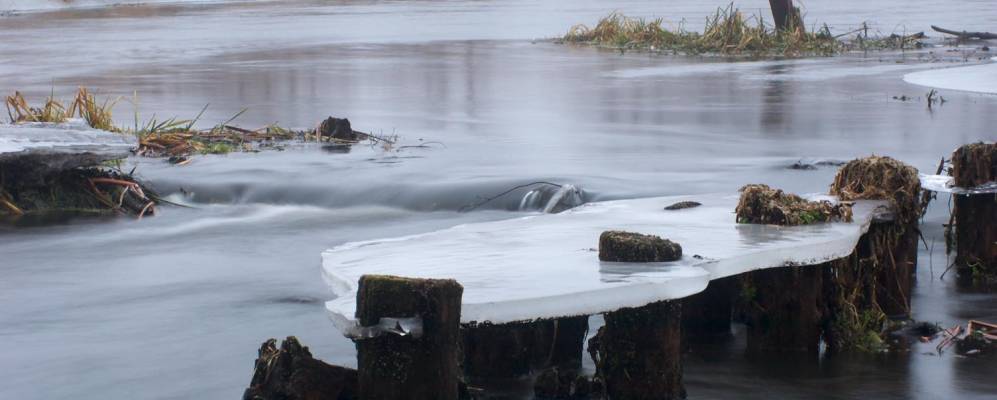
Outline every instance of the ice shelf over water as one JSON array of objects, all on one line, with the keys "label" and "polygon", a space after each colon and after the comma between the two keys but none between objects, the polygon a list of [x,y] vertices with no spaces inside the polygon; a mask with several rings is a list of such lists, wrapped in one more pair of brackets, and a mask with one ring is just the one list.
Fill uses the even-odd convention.
[{"label": "ice shelf over water", "polygon": [[80,166],[94,165],[104,161],[126,158],[137,144],[137,140],[134,136],[117,134],[91,128],[83,120],[70,120],[69,122],[57,124],[49,123],[0,124],[0,163],[25,158],[34,158],[53,168],[69,168]]},{"label": "ice shelf over water", "polygon": [[[465,225],[420,235],[345,244],[323,253],[323,276],[338,298],[326,303],[331,319],[345,335],[355,330],[356,284],[364,274],[384,274],[421,278],[453,278],[464,286],[461,321],[503,323],[579,315],[590,315],[667,300],[686,297],[704,290],[710,280],[759,269],[795,265],[810,265],[848,256],[883,202],[861,201],[854,206],[855,222],[786,227],[734,223],[738,195],[706,195],[690,197],[664,197],[590,203],[559,214],[546,214],[501,221]],[[656,235],[676,241],[683,246],[683,258],[677,262],[640,264],[599,262],[597,250],[599,235],[606,230],[624,230]],[[664,207],[685,199],[703,203],[700,207],[666,212]]]},{"label": "ice shelf over water", "polygon": [[966,188],[954,186],[954,178],[947,175],[926,175],[922,174],[920,177],[921,185],[924,190],[947,193],[968,195],[997,193],[997,182],[991,182],[971,188]]},{"label": "ice shelf over water", "polygon": [[[986,64],[926,70],[907,74],[903,77],[905,82],[928,87],[991,94],[997,94],[997,63],[991,62]],[[993,57],[991,61],[997,61],[997,57]]]}]

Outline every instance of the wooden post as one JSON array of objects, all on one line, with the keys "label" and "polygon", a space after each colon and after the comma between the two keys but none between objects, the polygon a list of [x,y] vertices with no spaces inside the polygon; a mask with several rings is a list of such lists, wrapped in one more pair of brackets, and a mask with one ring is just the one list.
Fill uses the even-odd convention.
[{"label": "wooden post", "polygon": [[457,400],[461,375],[459,364],[459,322],[463,287],[453,280],[418,279],[373,275],[364,275],[359,282],[356,316],[362,327],[377,326],[382,318],[401,318],[420,317],[422,321],[422,333],[420,337],[387,333],[374,337],[357,340],[359,387],[360,399],[430,399]]},{"label": "wooden post", "polygon": [[605,324],[589,344],[589,349],[596,366],[596,380],[600,382],[607,399],[684,399],[686,394],[682,379],[681,352],[681,301],[663,301],[636,308],[626,308],[605,314]]},{"label": "wooden post", "polygon": [[729,277],[711,281],[705,290],[692,296],[682,299],[683,336],[691,342],[725,339],[731,336],[731,328],[733,301],[738,282],[737,277]]},{"label": "wooden post", "polygon": [[750,272],[741,280],[742,284],[740,296],[747,302],[746,312],[747,338],[749,351],[767,350],[776,351],[804,351],[817,354],[819,348],[822,321],[821,304],[822,270],[820,266],[798,266],[767,269]]},{"label": "wooden post", "polygon": [[[954,195],[954,206],[957,257],[956,262],[960,277],[978,280],[997,280],[997,221],[997,194],[986,194]],[[971,188],[990,182],[997,181],[997,144],[977,143],[960,147],[952,154],[952,173],[956,187]]]},{"label": "wooden post", "polygon": [[777,30],[783,30],[794,27],[803,28],[802,17],[798,8],[794,7],[792,0],[769,0],[774,20],[774,23]]},{"label": "wooden post", "polygon": [[464,358],[463,369],[466,376],[472,378],[509,378],[522,376],[550,367],[557,367],[563,369],[580,369],[583,351],[584,342],[588,328],[588,316],[580,316],[530,322],[503,324],[485,324],[464,325],[461,330]]}]

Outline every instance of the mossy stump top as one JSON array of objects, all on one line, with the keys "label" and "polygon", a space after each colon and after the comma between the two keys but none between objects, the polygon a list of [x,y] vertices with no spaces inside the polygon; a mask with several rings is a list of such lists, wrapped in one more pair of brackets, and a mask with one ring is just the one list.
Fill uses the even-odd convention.
[{"label": "mossy stump top", "polygon": [[776,189],[763,184],[749,184],[740,189],[741,194],[739,202],[735,210],[738,223],[768,224],[788,226],[805,225],[816,223],[837,221],[850,222],[852,218],[852,211],[849,205],[843,204],[833,204],[827,201],[809,201],[799,196]]},{"label": "mossy stump top", "polygon": [[606,231],[601,234],[599,242],[599,257],[600,261],[621,262],[662,262],[679,260],[682,255],[682,247],[677,243],[652,235],[620,231]]}]

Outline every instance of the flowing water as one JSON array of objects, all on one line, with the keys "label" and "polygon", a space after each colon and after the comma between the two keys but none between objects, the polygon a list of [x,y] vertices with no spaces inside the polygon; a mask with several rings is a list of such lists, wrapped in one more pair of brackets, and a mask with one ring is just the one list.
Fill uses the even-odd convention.
[{"label": "flowing water", "polygon": [[[539,181],[575,185],[571,196],[587,201],[734,191],[745,183],[763,182],[799,192],[822,192],[833,179],[834,166],[805,170],[786,168],[798,161],[843,160],[874,153],[894,156],[932,173],[940,158],[962,143],[997,138],[997,96],[943,90],[946,103],[929,110],[922,98],[927,88],[903,82],[903,74],[941,67],[958,67],[991,62],[978,46],[800,60],[739,61],[619,52],[561,45],[532,39],[557,36],[576,22],[590,23],[613,10],[697,26],[718,3],[683,0],[670,2],[413,1],[409,2],[300,1],[116,7],[108,9],[13,13],[0,19],[0,92],[20,90],[36,101],[51,92],[68,95],[79,84],[128,98],[115,109],[119,124],[132,121],[132,93],[137,90],[139,117],[194,116],[208,103],[202,126],[222,122],[248,106],[237,125],[310,127],[328,115],[350,117],[355,129],[400,137],[394,148],[362,145],[347,149],[295,143],[280,151],[198,157],[188,166],[174,167],[160,160],[131,159],[125,165],[172,199],[196,208],[163,207],[159,216],[143,220],[77,221],[56,225],[0,227],[0,336],[7,348],[0,360],[0,398],[228,398],[240,396],[251,376],[256,347],[266,338],[296,335],[326,362],[355,365],[353,345],[335,332],[321,305],[332,296],[320,278],[321,251],[346,242],[421,233],[469,222],[503,219],[540,211],[557,191],[531,185],[489,202],[483,200],[513,187]],[[929,354],[934,345],[916,345],[910,353],[879,356],[836,357],[819,362],[788,357],[744,358],[742,342],[736,341],[687,358],[686,378],[692,398],[810,398],[814,397],[987,398],[997,393],[991,374],[995,359]],[[825,21],[843,33],[868,20],[882,33],[926,30],[929,23],[979,31],[997,25],[997,5],[990,1],[848,1],[807,4],[807,20]],[[995,294],[963,290],[938,277],[947,266],[940,225],[947,220],[947,198],[940,196],[922,228],[931,251],[922,250],[913,302],[915,318],[950,325],[970,319],[997,320]],[[766,1],[738,2],[746,10],[764,9]]]}]

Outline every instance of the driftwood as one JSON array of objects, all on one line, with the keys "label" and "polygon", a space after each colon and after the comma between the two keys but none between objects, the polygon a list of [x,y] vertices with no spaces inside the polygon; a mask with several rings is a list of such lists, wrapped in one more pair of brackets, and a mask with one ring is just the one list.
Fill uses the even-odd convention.
[{"label": "driftwood", "polygon": [[937,26],[932,25],[931,28],[935,31],[947,34],[954,35],[963,40],[970,39],[978,39],[982,40],[997,39],[997,34],[988,32],[979,32],[957,31],[941,28]]}]

